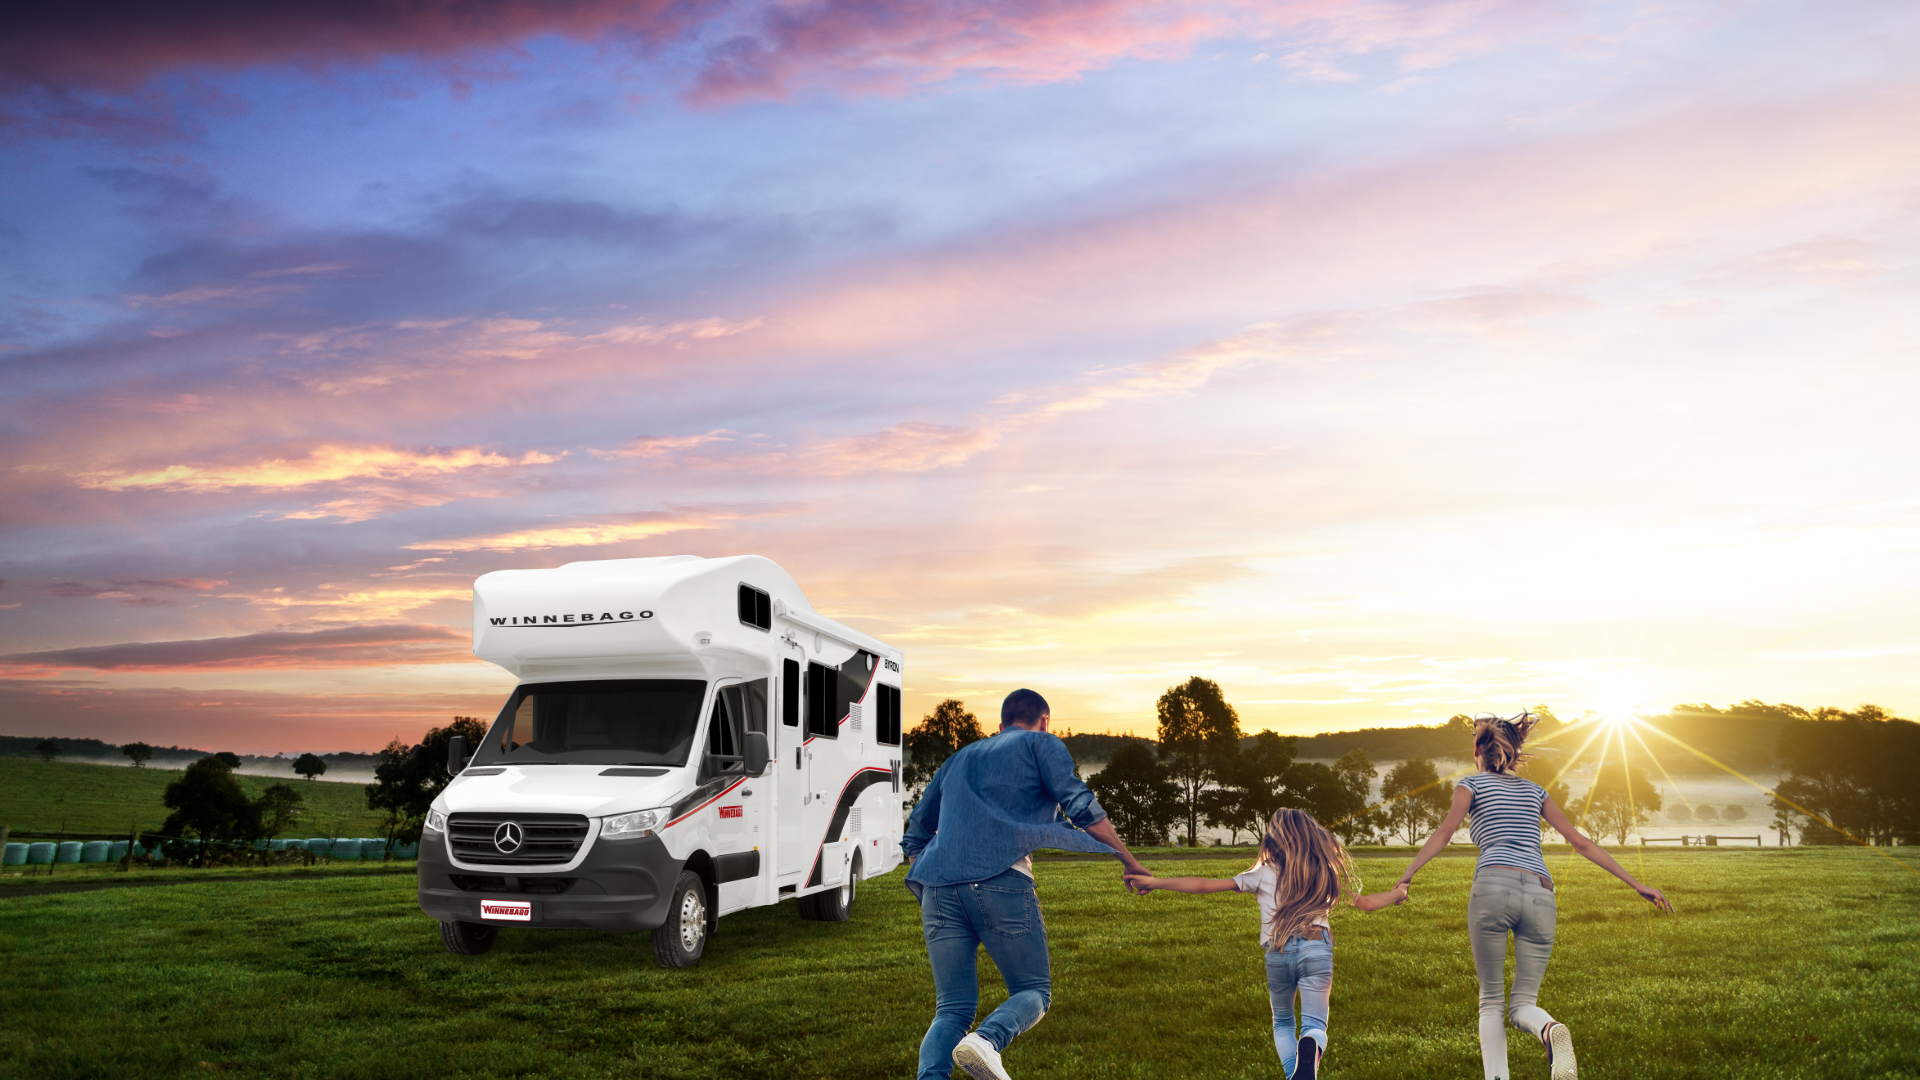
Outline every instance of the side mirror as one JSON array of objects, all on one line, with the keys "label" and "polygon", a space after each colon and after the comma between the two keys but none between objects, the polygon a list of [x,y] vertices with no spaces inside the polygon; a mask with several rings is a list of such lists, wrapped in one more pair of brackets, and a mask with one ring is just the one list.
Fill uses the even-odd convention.
[{"label": "side mirror", "polygon": [[467,760],[466,747],[466,741],[464,736],[456,735],[450,738],[448,745],[447,769],[450,776],[457,776],[464,768]]},{"label": "side mirror", "polygon": [[770,743],[766,734],[762,732],[746,732],[744,738],[744,762],[745,772],[750,776],[758,777],[764,773],[771,759]]}]

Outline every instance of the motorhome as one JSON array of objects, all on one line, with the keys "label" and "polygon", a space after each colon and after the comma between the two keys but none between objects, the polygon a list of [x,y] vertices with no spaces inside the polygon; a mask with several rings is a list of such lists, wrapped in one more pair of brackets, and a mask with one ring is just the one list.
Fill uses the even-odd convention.
[{"label": "motorhome", "polygon": [[901,651],[815,612],[797,583],[773,561],[757,556],[710,558],[683,556],[569,563],[558,568],[489,572],[474,585],[473,651],[520,680],[472,755],[458,738],[448,755],[452,778],[428,813],[418,864],[418,902],[456,955],[486,953],[502,926],[651,933],[656,958],[670,968],[697,963],[721,915],[794,899],[803,919],[844,920],[861,881],[894,870],[902,859]]}]

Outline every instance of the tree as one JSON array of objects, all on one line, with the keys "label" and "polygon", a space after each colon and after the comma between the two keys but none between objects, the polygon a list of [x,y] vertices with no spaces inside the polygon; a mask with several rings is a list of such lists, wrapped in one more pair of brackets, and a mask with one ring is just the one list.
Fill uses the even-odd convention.
[{"label": "tree", "polygon": [[132,742],[124,745],[120,748],[123,754],[130,759],[134,767],[142,767],[153,755],[153,747],[143,742]]},{"label": "tree", "polygon": [[1769,804],[1773,814],[1772,826],[1777,832],[1779,845],[1783,847],[1791,845],[1795,833],[1800,831],[1800,825],[1804,818],[1796,809],[1784,801],[1776,794],[1770,793]]},{"label": "tree", "polygon": [[326,772],[328,767],[327,762],[316,754],[308,752],[300,755],[292,764],[292,770],[308,779],[312,780]]},{"label": "tree", "polygon": [[1440,779],[1433,762],[1425,757],[1401,761],[1390,770],[1382,785],[1383,810],[1390,826],[1398,830],[1407,844],[1417,843],[1445,818],[1451,804],[1453,785]]},{"label": "tree", "polygon": [[270,839],[295,826],[304,807],[304,797],[292,784],[276,783],[268,786],[255,803],[262,821],[263,835]]},{"label": "tree", "polygon": [[1237,832],[1245,829],[1261,837],[1274,811],[1283,806],[1303,805],[1294,768],[1298,743],[1297,738],[1264,731],[1257,734],[1234,756],[1221,763],[1215,786],[1202,793],[1202,809],[1209,825],[1228,828],[1232,839],[1237,841]]},{"label": "tree", "polygon": [[963,747],[986,737],[976,717],[966,710],[962,701],[955,699],[945,699],[913,729],[907,733],[905,741],[909,759],[904,778],[908,787],[917,788],[928,783],[944,761]]},{"label": "tree", "polygon": [[1171,778],[1170,770],[1158,761],[1154,752],[1143,742],[1130,741],[1115,751],[1106,767],[1087,782],[1122,840],[1131,846],[1157,846],[1166,844],[1168,828],[1182,815],[1181,789]]},{"label": "tree", "polygon": [[1893,717],[1879,706],[1864,705],[1849,713],[1831,707],[1814,710],[1812,721],[1787,726],[1781,733],[1779,755],[1788,765],[1789,775],[1776,786],[1776,797],[1799,807],[1811,821],[1802,830],[1802,842],[1827,839],[1824,830],[1830,826],[1855,841],[1874,844],[1911,843],[1920,836],[1920,787],[1912,779],[1920,770],[1920,725]]},{"label": "tree", "polygon": [[1616,835],[1620,844],[1624,844],[1636,828],[1647,821],[1651,813],[1663,809],[1663,798],[1638,765],[1630,762],[1614,761],[1606,764],[1598,771],[1581,807],[1581,819],[1593,821],[1596,835]]},{"label": "tree", "polygon": [[1714,806],[1703,802],[1694,808],[1694,815],[1697,821],[1702,824],[1712,824],[1718,822],[1718,813]]},{"label": "tree", "polygon": [[188,766],[181,777],[165,788],[163,804],[174,811],[162,825],[160,832],[169,839],[170,858],[175,851],[181,857],[191,857],[196,866],[208,865],[210,845],[242,843],[262,837],[261,811],[233,777],[230,765],[216,756],[199,759]]},{"label": "tree", "polygon": [[1159,754],[1180,789],[1182,814],[1187,823],[1187,844],[1195,845],[1203,792],[1239,752],[1240,731],[1237,713],[1225,700],[1219,685],[1196,675],[1183,684],[1170,688],[1157,700]]},{"label": "tree", "polygon": [[429,805],[453,778],[447,768],[448,747],[453,736],[463,736],[470,747],[478,746],[486,730],[475,717],[455,717],[448,726],[430,729],[420,743],[411,747],[395,737],[382,751],[375,769],[375,783],[365,786],[368,808],[386,812],[384,828],[389,848],[397,842],[418,842]]},{"label": "tree", "polygon": [[1678,824],[1689,824],[1692,820],[1692,813],[1688,806],[1683,803],[1665,808],[1665,815],[1669,821]]},{"label": "tree", "polygon": [[239,756],[231,752],[222,751],[216,753],[212,756],[223,763],[231,770],[237,769],[241,766],[242,762]]},{"label": "tree", "polygon": [[1369,805],[1375,773],[1370,757],[1364,749],[1355,748],[1331,766],[1316,762],[1303,762],[1295,767],[1303,805],[1323,826],[1349,844],[1370,838],[1386,824],[1379,806]]},{"label": "tree", "polygon": [[57,741],[53,739],[44,739],[36,744],[35,750],[44,761],[51,762],[60,754],[60,747]]},{"label": "tree", "polygon": [[1723,814],[1724,820],[1730,824],[1744,819],[1748,813],[1745,807],[1739,804],[1729,804],[1724,807]]}]

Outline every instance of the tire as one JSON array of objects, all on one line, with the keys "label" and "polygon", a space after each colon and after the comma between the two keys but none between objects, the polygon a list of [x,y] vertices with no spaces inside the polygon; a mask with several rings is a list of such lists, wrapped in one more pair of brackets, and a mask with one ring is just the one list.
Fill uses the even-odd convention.
[{"label": "tire", "polygon": [[677,878],[670,899],[667,922],[651,933],[656,960],[666,968],[684,968],[696,964],[703,954],[711,926],[706,885],[695,873],[683,870]]},{"label": "tire", "polygon": [[441,922],[439,926],[443,944],[449,952],[458,955],[473,956],[487,953],[496,943],[499,930],[494,926],[463,922]]},{"label": "tire", "polygon": [[798,900],[799,912],[803,918],[815,921],[848,921],[856,894],[861,867],[860,857],[856,854],[841,887],[802,897]]}]

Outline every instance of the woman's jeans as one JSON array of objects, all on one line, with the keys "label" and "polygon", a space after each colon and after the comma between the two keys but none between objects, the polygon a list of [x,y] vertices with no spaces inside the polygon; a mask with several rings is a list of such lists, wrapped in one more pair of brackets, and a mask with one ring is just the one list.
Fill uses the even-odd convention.
[{"label": "woman's jeans", "polygon": [[977,950],[982,944],[1006,981],[1009,997],[980,1024],[977,1032],[1001,1052],[1018,1035],[1037,1024],[1050,1006],[1050,965],[1046,934],[1032,879],[1010,869],[986,881],[948,886],[926,886],[921,894],[922,920],[936,991],[936,1015],[920,1046],[918,1080],[948,1080],[953,1070],[952,1052],[971,1026],[978,1005]]},{"label": "woman's jeans", "polygon": [[[1266,952],[1266,967],[1272,1014],[1274,1042],[1286,1076],[1292,1076],[1296,1067],[1297,1044],[1300,1038],[1314,1037],[1323,1051],[1326,1047],[1330,996],[1333,973],[1332,941],[1291,937],[1283,948]],[[1300,1004],[1299,1036],[1295,1035],[1294,1001],[1297,990]]]},{"label": "woman's jeans", "polygon": [[[1533,872],[1489,867],[1477,871],[1470,895],[1469,934],[1479,985],[1479,1032],[1485,1080],[1505,1080],[1509,1077],[1504,1019],[1510,1019],[1515,1026],[1537,1037],[1554,1018],[1537,1006],[1538,993],[1551,955],[1555,931],[1556,909],[1554,892]],[[1510,1002],[1504,992],[1504,967],[1509,932],[1513,940],[1515,963]]]}]

